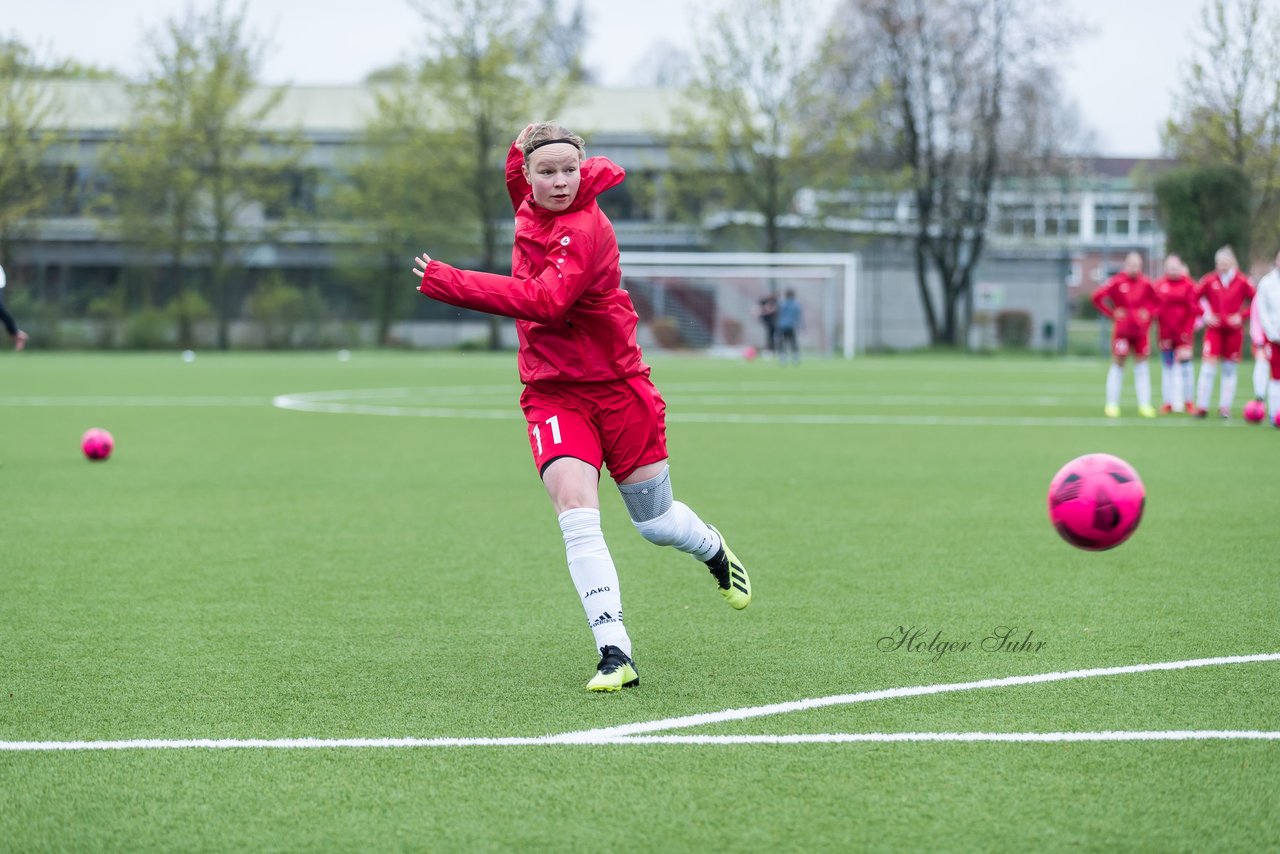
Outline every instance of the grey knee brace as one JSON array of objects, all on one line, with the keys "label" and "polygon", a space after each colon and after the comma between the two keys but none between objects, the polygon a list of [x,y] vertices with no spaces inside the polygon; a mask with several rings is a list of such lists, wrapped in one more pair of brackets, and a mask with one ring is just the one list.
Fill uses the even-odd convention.
[{"label": "grey knee brace", "polygon": [[669,466],[665,466],[661,473],[646,481],[629,484],[619,484],[618,487],[631,518],[637,526],[662,516],[672,507],[673,497],[669,474]]}]

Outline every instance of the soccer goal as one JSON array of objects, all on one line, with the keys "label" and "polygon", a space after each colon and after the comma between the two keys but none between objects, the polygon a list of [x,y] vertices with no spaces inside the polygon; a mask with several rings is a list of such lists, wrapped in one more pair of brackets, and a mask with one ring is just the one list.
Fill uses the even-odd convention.
[{"label": "soccer goal", "polygon": [[859,258],[857,254],[622,252],[623,286],[630,294],[640,317],[640,344],[647,349],[698,350],[739,354],[750,348],[765,350],[765,329],[760,316],[761,300],[770,294],[780,299],[792,289],[802,309],[802,323],[796,337],[802,350],[852,358],[860,345],[857,307]]}]

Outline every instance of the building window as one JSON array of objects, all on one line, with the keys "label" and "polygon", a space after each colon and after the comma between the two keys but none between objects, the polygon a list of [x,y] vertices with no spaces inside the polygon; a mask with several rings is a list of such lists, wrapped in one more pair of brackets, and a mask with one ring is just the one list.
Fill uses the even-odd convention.
[{"label": "building window", "polygon": [[1139,205],[1137,209],[1137,230],[1139,235],[1146,235],[1155,233],[1159,231],[1159,225],[1156,216],[1154,206],[1150,205]]},{"label": "building window", "polygon": [[1034,237],[1036,233],[1036,221],[1034,204],[1002,204],[998,208],[997,230],[999,234],[1024,237]]},{"label": "building window", "polygon": [[1073,236],[1078,236],[1080,232],[1080,224],[1079,207],[1075,205],[1061,204],[1059,205],[1047,205],[1045,211],[1045,235],[1050,237]]},{"label": "building window", "polygon": [[1100,236],[1106,235],[1122,237],[1130,236],[1129,205],[1097,205],[1095,209],[1095,233]]}]

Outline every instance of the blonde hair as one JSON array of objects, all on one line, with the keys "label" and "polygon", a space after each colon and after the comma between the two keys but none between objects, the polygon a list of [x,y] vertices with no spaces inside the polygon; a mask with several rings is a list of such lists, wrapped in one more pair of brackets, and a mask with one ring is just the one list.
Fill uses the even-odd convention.
[{"label": "blonde hair", "polygon": [[527,162],[534,150],[542,145],[553,141],[573,144],[578,149],[580,158],[585,157],[585,140],[559,123],[551,121],[544,121],[532,125],[522,145],[522,151]]},{"label": "blonde hair", "polygon": [[1238,266],[1238,261],[1231,246],[1226,244],[1215,252],[1215,262],[1220,259],[1229,259],[1232,264]]}]

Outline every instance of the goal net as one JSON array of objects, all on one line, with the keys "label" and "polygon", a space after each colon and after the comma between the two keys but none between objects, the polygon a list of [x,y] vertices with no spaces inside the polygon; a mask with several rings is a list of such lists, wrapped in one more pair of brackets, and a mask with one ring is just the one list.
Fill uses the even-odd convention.
[{"label": "goal net", "polygon": [[780,300],[787,291],[793,290],[802,310],[802,322],[796,336],[801,350],[852,358],[859,346],[857,306],[859,259],[856,254],[622,252],[623,287],[629,292],[640,318],[640,345],[646,349],[693,350],[739,354],[749,348],[766,349],[765,327],[760,316],[761,300],[771,294]]}]

